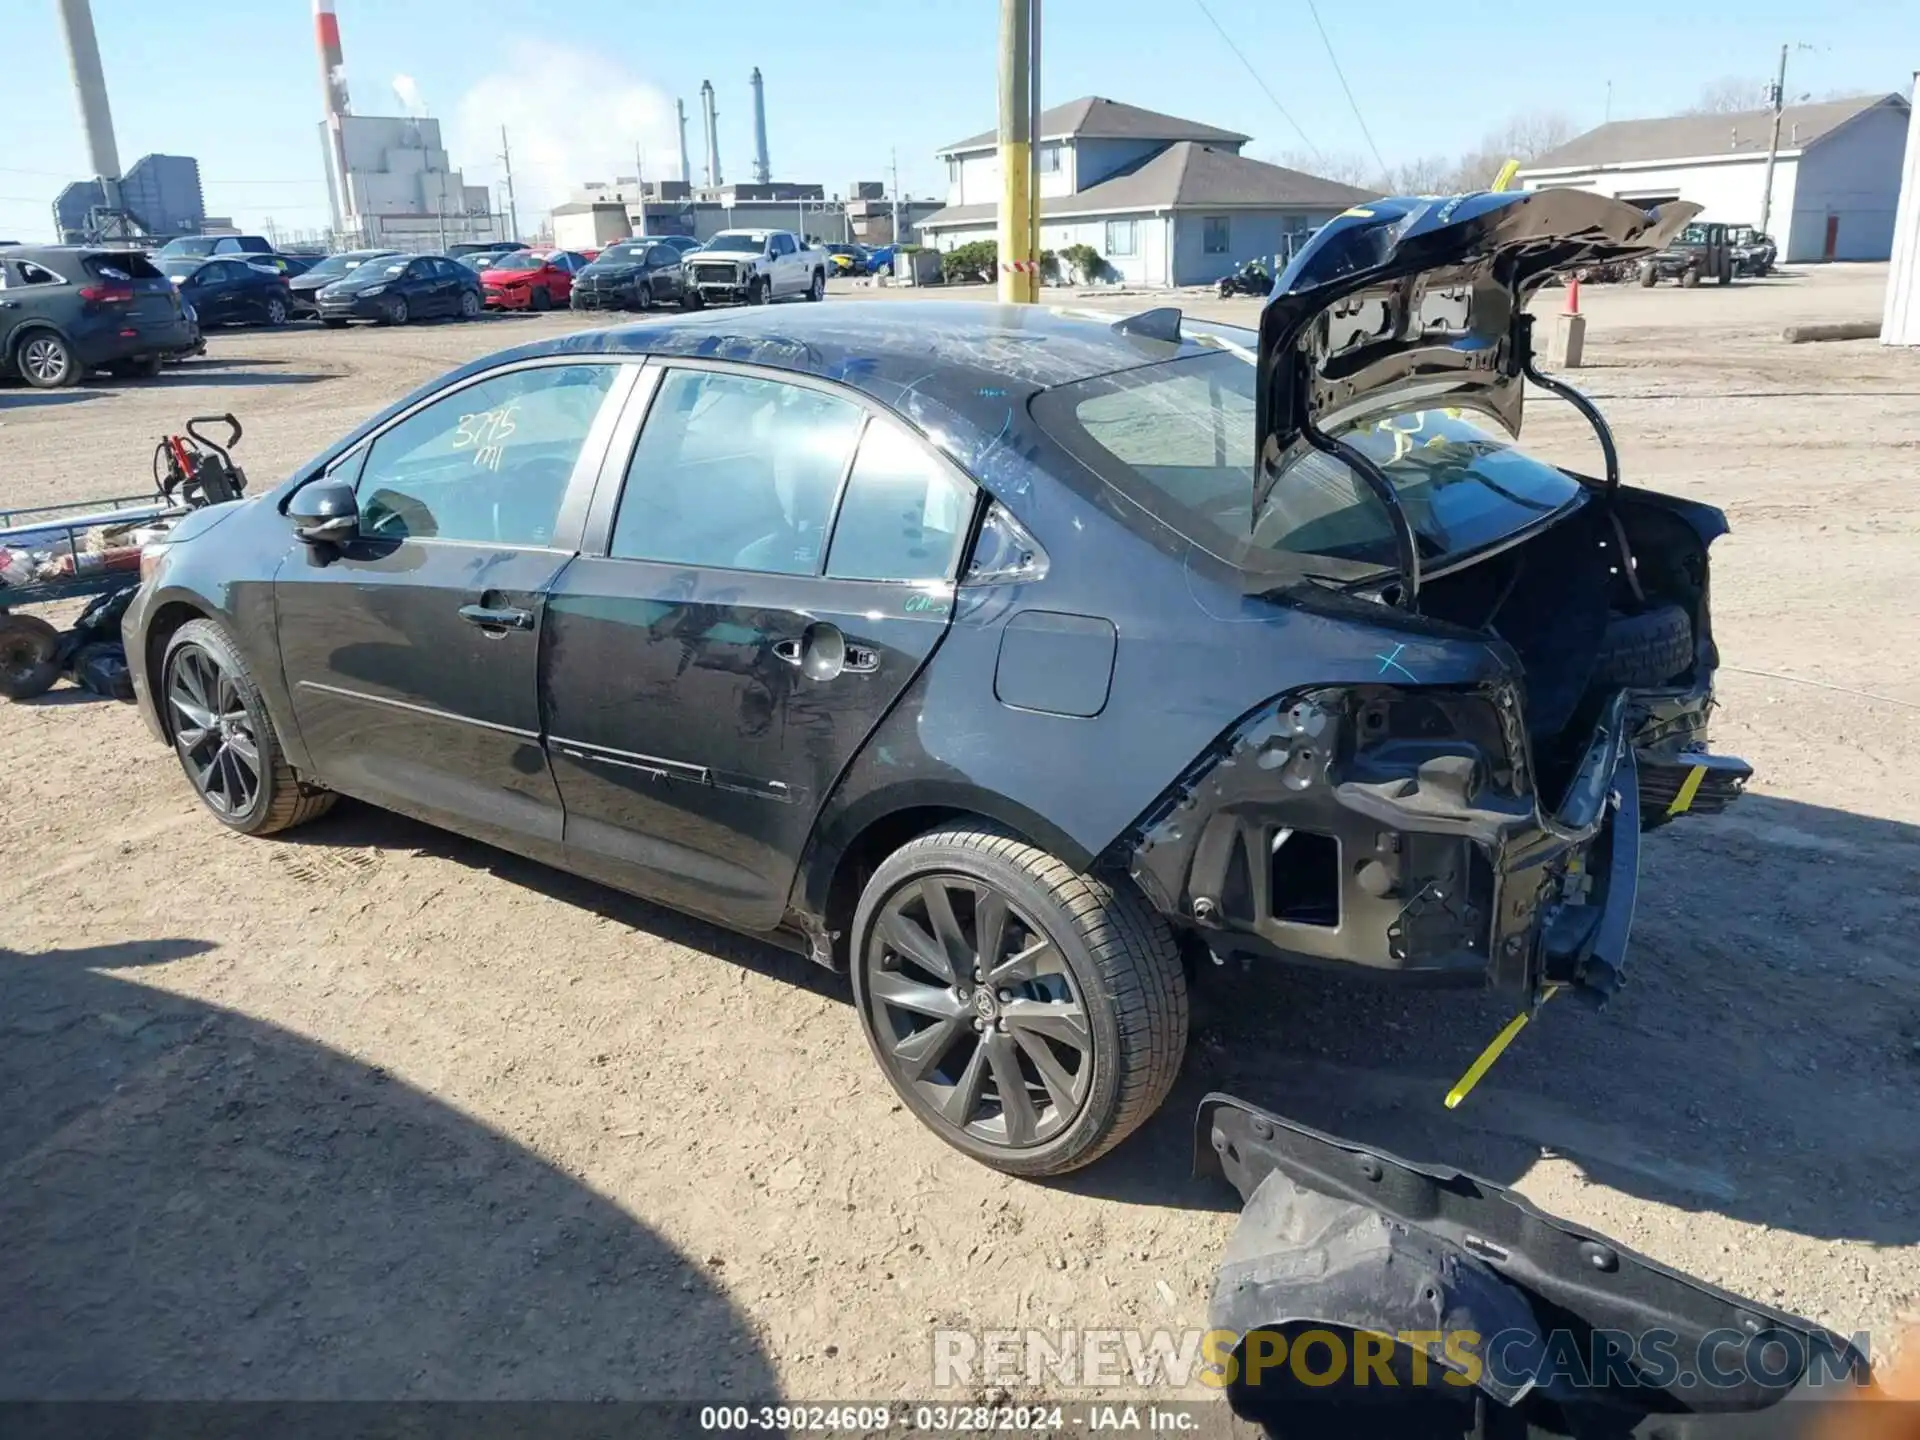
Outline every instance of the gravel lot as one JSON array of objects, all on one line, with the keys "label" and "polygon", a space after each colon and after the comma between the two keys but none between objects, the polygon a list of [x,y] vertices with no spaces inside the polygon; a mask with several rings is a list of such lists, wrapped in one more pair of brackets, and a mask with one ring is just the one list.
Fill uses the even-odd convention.
[{"label": "gravel lot", "polygon": [[[1235,1197],[1187,1174],[1193,1102],[1223,1088],[1314,1123],[1488,1175],[1665,1261],[1888,1346],[1920,1296],[1920,617],[1920,356],[1862,343],[1788,347],[1777,336],[1789,320],[1877,316],[1884,267],[1834,267],[1723,289],[1589,289],[1588,387],[1615,421],[1628,478],[1724,506],[1735,532],[1716,547],[1715,624],[1726,660],[1717,743],[1757,765],[1753,794],[1726,817],[1681,824],[1650,838],[1630,987],[1608,1011],[1551,1006],[1456,1114],[1440,1098],[1508,1011],[1476,994],[1394,994],[1329,977],[1214,970],[1202,977],[1182,1085],[1151,1127],[1094,1169],[1052,1187],[1004,1179],[947,1149],[904,1114],[867,1055],[841,981],[790,955],[358,805],[275,842],[232,839],[196,811],[183,778],[128,708],[66,690],[0,710],[0,914],[0,1334],[0,1397],[927,1396],[932,1327],[1199,1325]],[[406,328],[216,334],[208,356],[160,378],[44,395],[0,385],[0,505],[144,490],[153,442],[188,414],[233,408],[248,426],[240,456],[261,488],[366,414],[462,359],[576,324],[565,314]],[[1548,454],[1596,465],[1578,419],[1543,397],[1528,433]],[[1184,296],[1191,310],[1251,321],[1254,304]],[[1117,310],[1165,302],[1102,296]]]}]

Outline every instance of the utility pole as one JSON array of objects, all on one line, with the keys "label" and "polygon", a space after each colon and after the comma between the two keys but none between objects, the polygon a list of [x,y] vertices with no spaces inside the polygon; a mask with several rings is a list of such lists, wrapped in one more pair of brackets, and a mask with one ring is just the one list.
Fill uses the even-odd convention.
[{"label": "utility pole", "polygon": [[1764,177],[1763,190],[1760,205],[1758,229],[1764,234],[1768,233],[1773,185],[1784,105],[1784,84],[1790,45],[1782,44],[1778,73],[1773,89],[1771,134]]},{"label": "utility pole", "polygon": [[1033,0],[1001,0],[998,94],[998,156],[1002,178],[1002,196],[997,226],[998,298],[1003,303],[1030,303],[1033,298],[1030,269],[1032,232],[1031,223],[1031,17]]},{"label": "utility pole", "polygon": [[1041,108],[1041,46],[1042,0],[1031,0],[1028,85],[1029,93],[1029,232],[1028,255],[1034,266],[1030,279],[1030,301],[1038,302],[1041,280],[1038,267],[1043,248],[1041,242],[1042,208],[1040,184],[1040,155],[1043,137],[1040,120]]},{"label": "utility pole", "polygon": [[890,244],[898,246],[902,240],[900,229],[900,197],[896,146],[890,149],[891,182],[890,187],[891,204],[890,231]]},{"label": "utility pole", "polygon": [[1603,117],[1603,123],[1610,123],[1613,82],[1609,78],[1606,82],[1606,92],[1605,109]]},{"label": "utility pole", "polygon": [[498,158],[504,166],[507,197],[509,233],[506,239],[518,242],[517,206],[515,201],[510,153],[506,128],[501,126],[502,150]]}]

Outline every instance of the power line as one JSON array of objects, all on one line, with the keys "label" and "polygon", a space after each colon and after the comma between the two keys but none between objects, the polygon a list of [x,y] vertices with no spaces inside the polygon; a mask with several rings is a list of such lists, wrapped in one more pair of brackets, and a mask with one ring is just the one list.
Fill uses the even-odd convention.
[{"label": "power line", "polygon": [[1345,94],[1361,132],[1383,174],[1389,169],[1366,125],[1352,90],[1345,76],[1317,10],[1316,0],[1307,0],[1307,6],[1332,66]]},{"label": "power line", "polygon": [[1225,29],[1220,24],[1203,0],[1195,0],[1196,4],[1275,108],[1295,131],[1317,161],[1322,158],[1317,148],[1299,124],[1284,107]]}]

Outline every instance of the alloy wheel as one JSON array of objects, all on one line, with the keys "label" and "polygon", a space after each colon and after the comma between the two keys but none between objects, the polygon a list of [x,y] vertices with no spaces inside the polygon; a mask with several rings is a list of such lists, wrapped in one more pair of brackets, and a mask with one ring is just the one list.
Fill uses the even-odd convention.
[{"label": "alloy wheel", "polygon": [[19,357],[20,365],[29,378],[44,386],[54,386],[64,379],[71,362],[71,357],[63,342],[51,335],[30,336],[21,349]]},{"label": "alloy wheel", "polygon": [[899,1088],[915,1096],[934,1122],[996,1147],[1023,1148],[1046,1142],[1069,1127],[1084,1106],[1094,1071],[1094,1037],[1081,993],[1063,955],[1044,930],[993,887],[969,876],[930,873],[911,880],[892,895],[876,917],[862,962],[865,998],[881,1054]]},{"label": "alloy wheel", "polygon": [[266,310],[267,323],[274,328],[284,325],[289,317],[286,306],[277,296],[269,299]]},{"label": "alloy wheel", "polygon": [[228,816],[245,815],[256,804],[261,788],[261,762],[255,725],[233,676],[210,652],[190,644],[176,654],[168,680],[167,698],[175,746],[190,779],[209,808]]}]

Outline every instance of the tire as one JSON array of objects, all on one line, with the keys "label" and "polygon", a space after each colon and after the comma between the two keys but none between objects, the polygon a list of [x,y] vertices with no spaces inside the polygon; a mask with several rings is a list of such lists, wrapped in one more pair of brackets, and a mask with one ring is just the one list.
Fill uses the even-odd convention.
[{"label": "tire", "polygon": [[[1187,1040],[1188,1002],[1184,968],[1169,928],[1134,889],[1080,873],[1035,846],[994,829],[958,825],[929,832],[905,844],[879,865],[856,908],[850,957],[856,1008],[877,1064],[903,1102],[947,1143],[997,1170],[1028,1177],[1060,1174],[1087,1165],[1125,1139],[1161,1105],[1176,1079]],[[1057,969],[1008,977],[1004,989],[979,985],[980,967],[946,987],[892,938],[906,933],[937,958],[963,952],[940,944],[924,898],[932,886],[960,903],[976,926],[975,902],[988,896],[1006,905],[1005,944],[993,948],[1005,969],[1020,963],[1007,952],[1037,954]],[[1019,1078],[1025,1111],[1018,1124],[998,1099],[1002,1066]],[[1087,1038],[1051,1044],[1032,1026],[1042,1016]],[[942,1018],[896,1003],[902,994],[936,997]],[[960,1099],[971,1075],[974,1079],[958,1123],[940,1109]],[[895,1054],[896,1045],[927,1035],[911,1058]],[[1052,1061],[1051,1075],[1036,1062],[1035,1043]],[[978,940],[956,931],[953,938],[962,948]],[[1059,1083],[1069,1084],[1068,1103],[1058,1103]],[[1062,1047],[1078,1061],[1069,1074]],[[991,1114],[976,1113],[983,1104],[1000,1106]],[[876,993],[875,976],[889,977]]]},{"label": "tire", "polygon": [[341,329],[347,327],[348,321],[342,318],[322,318],[320,322],[323,327],[330,329]]},{"label": "tire", "polygon": [[807,295],[808,301],[817,303],[823,301],[826,295],[826,278],[823,271],[815,270]]},{"label": "tire", "polygon": [[1717,277],[1717,283],[1723,286],[1729,285],[1733,278],[1733,270],[1730,263],[1722,267]]},{"label": "tire", "polygon": [[278,328],[284,326],[288,321],[290,313],[286,302],[277,296],[271,296],[266,303],[265,312],[265,322],[269,327]]},{"label": "tire", "polygon": [[82,370],[70,344],[56,332],[42,328],[29,330],[19,338],[14,350],[14,366],[31,387],[43,389],[72,387],[81,377]]},{"label": "tire", "polygon": [[1681,285],[1686,288],[1695,288],[1699,285],[1701,277],[1699,268],[1689,267],[1681,276]]},{"label": "tire", "polygon": [[[334,806],[335,794],[303,784],[285,759],[262,697],[240,653],[219,623],[202,618],[183,625],[170,640],[159,673],[154,700],[181,765],[209,813],[233,830],[256,837],[273,833],[313,820]],[[199,745],[188,746],[180,721],[189,717],[176,698],[176,686],[192,667],[215,719],[237,720],[236,732],[251,742],[256,757],[251,765],[256,783],[250,800],[222,807],[214,788],[195,773],[193,755],[209,756],[208,744],[227,749],[227,733],[208,726]],[[216,680],[208,694],[206,662],[211,661]],[[245,784],[233,788],[234,799],[241,799]],[[222,776],[241,773],[228,767]],[[209,771],[221,762],[209,760]]]},{"label": "tire", "polygon": [[1594,682],[1632,687],[1662,685],[1685,673],[1694,664],[1695,648],[1691,617],[1681,605],[1666,603],[1634,615],[1616,613],[1609,618],[1594,669]]},{"label": "tire", "polygon": [[764,277],[759,277],[750,282],[747,304],[752,305],[765,305],[770,303],[770,281]]},{"label": "tire", "polygon": [[385,305],[383,314],[378,323],[389,325],[403,325],[409,322],[410,314],[407,302],[403,297],[396,296],[390,298]]},{"label": "tire", "polygon": [[1650,261],[1642,265],[1638,279],[1640,285],[1644,288],[1652,288],[1657,282],[1657,272]]},{"label": "tire", "polygon": [[36,616],[0,612],[0,696],[16,701],[33,698],[44,693],[56,683],[61,672],[58,663],[59,633],[52,625]]},{"label": "tire", "polygon": [[543,287],[531,291],[529,299],[529,309],[538,312],[543,312],[551,309],[553,302],[550,289]]},{"label": "tire", "polygon": [[483,306],[481,297],[470,291],[463,291],[459,306],[459,317],[464,320],[470,320],[478,318],[482,312]]}]

